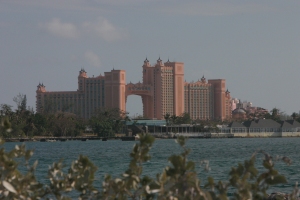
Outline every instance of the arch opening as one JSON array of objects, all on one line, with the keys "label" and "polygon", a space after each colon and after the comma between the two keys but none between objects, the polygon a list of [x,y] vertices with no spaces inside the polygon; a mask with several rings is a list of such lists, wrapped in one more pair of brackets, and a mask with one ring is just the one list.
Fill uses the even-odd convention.
[{"label": "arch opening", "polygon": [[143,105],[141,96],[137,95],[128,95],[127,97],[126,108],[126,112],[128,112],[129,117],[134,118],[135,118],[139,116],[143,116]]}]

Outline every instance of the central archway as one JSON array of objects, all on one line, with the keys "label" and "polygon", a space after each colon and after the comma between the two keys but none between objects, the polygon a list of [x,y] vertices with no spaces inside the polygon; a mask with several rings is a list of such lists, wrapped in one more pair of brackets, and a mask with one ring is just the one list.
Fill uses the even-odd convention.
[{"label": "central archway", "polygon": [[130,83],[126,85],[125,94],[125,101],[126,105],[127,103],[128,96],[132,95],[136,95],[141,97],[142,101],[142,116],[146,118],[153,118],[153,93],[152,86],[150,85],[143,84],[139,82],[139,83],[136,84]]},{"label": "central archway", "polygon": [[137,116],[143,116],[143,105],[141,96],[137,95],[131,95],[127,97],[126,108],[126,112],[128,112],[130,117],[135,118]]}]

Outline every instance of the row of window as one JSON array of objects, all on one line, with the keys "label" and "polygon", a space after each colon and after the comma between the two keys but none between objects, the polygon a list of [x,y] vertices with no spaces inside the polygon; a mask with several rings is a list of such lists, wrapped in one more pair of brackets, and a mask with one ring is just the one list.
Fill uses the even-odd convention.
[{"label": "row of window", "polygon": [[[249,132],[252,133],[257,132],[255,133],[260,132],[282,132],[280,131],[285,132],[300,132],[300,127],[296,128],[283,129],[279,128],[249,128]],[[248,128],[232,128],[232,133],[243,133],[248,132]]]},{"label": "row of window", "polygon": [[[74,94],[63,93],[61,94],[47,94],[49,95],[45,94],[44,93],[44,97],[47,97],[54,98],[52,97],[56,98],[54,97],[71,98],[82,97],[82,95],[78,94],[76,94],[72,93]],[[39,96],[40,98],[40,95]]]},{"label": "row of window", "polygon": [[[104,84],[105,82],[105,80],[86,80],[85,83],[88,84],[97,84],[95,83],[101,84],[99,83]],[[82,83],[82,80],[80,80],[80,83]]]},{"label": "row of window", "polygon": [[145,90],[149,91],[152,89],[149,87],[129,87],[128,90]]}]

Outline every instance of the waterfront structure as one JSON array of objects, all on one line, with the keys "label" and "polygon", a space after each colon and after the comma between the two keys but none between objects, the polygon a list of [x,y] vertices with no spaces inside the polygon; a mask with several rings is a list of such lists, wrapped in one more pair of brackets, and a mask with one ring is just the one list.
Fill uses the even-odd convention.
[{"label": "waterfront structure", "polygon": [[240,100],[235,101],[236,100],[232,100],[232,102],[234,102],[234,107],[236,107],[232,112],[232,119],[235,120],[241,121],[242,120],[246,120],[247,118],[247,112],[243,107],[243,105]]},{"label": "waterfront structure", "polygon": [[230,123],[227,128],[225,128],[221,129],[221,132],[234,134],[234,137],[294,137],[299,137],[300,135],[300,123],[294,120],[288,120],[277,122],[271,119],[258,119],[256,120],[249,120],[242,123],[234,122]]},{"label": "waterfront structure", "polygon": [[246,120],[247,118],[247,112],[242,108],[236,108],[236,109],[232,111],[232,119],[235,120],[240,121],[242,120]]},{"label": "waterfront structure", "polygon": [[60,110],[74,113],[84,118],[90,118],[94,113],[94,111],[100,108],[118,108],[125,111],[127,99],[128,95],[137,95],[141,96],[143,105],[143,116],[150,119],[163,119],[166,114],[174,115],[178,116],[186,112],[190,114],[192,119],[198,119],[202,120],[213,119],[218,119],[223,120],[231,118],[231,100],[229,90],[225,91],[225,79],[207,80],[203,77],[201,81],[188,83],[184,81],[184,63],[180,62],[170,62],[169,60],[165,63],[159,58],[156,63],[152,66],[147,58],[142,66],[143,72],[143,81],[138,83],[131,83],[126,84],[126,72],[123,70],[112,70],[96,77],[88,77],[86,72],[83,68],[79,71],[77,91],[68,91],[52,92],[46,91],[44,84],[38,84],[36,94],[36,108],[37,112],[45,112]]}]

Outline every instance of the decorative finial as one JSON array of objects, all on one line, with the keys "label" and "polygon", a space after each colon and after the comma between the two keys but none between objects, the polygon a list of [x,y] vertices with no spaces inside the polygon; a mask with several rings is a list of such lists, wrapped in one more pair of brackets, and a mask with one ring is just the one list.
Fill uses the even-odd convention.
[{"label": "decorative finial", "polygon": [[201,79],[202,82],[204,83],[206,80],[203,74],[203,77]]},{"label": "decorative finial", "polygon": [[147,55],[146,58],[144,62],[146,63],[150,61],[147,59]]},{"label": "decorative finial", "polygon": [[160,55],[159,58],[157,61],[157,62],[161,62],[163,60],[160,59]]}]

